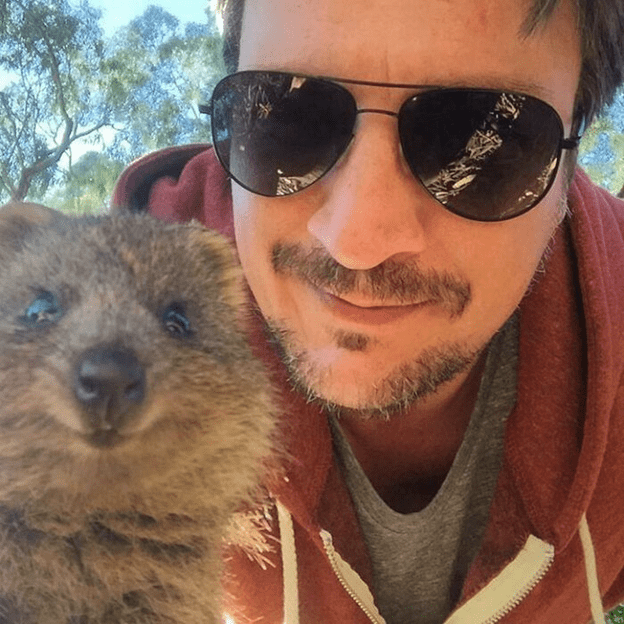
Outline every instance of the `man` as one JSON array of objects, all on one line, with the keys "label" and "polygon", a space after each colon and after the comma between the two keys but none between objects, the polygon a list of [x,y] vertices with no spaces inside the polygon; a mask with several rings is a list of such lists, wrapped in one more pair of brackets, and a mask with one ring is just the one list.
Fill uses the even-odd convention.
[{"label": "man", "polygon": [[615,488],[624,475],[619,438],[624,429],[624,303],[624,207],[574,169],[578,134],[622,81],[624,12],[622,0],[592,3],[473,0],[296,1],[232,0],[226,9],[226,59],[235,73],[216,88],[210,109],[217,156],[234,183],[228,184],[211,148],[192,146],[145,157],[122,176],[114,201],[146,208],[166,220],[196,218],[234,237],[258,315],[253,341],[273,372],[284,401],[284,442],[290,457],[282,477],[268,484],[265,561],[231,550],[228,607],[235,621],[329,623],[588,622],[624,597],[624,504]]}]

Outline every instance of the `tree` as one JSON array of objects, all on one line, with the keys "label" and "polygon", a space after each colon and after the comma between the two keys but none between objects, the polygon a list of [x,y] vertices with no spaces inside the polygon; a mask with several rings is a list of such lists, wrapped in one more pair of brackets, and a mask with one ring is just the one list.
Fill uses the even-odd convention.
[{"label": "tree", "polygon": [[[208,99],[214,85],[223,72],[220,57],[220,37],[213,14],[206,10],[206,23],[180,25],[179,21],[161,8],[153,6],[106,41],[98,24],[100,13],[82,0],[76,8],[66,0],[0,0],[0,204],[8,199],[41,198],[65,205],[57,186],[67,185],[68,201],[73,206],[84,205],[87,199],[102,199],[79,170],[74,172],[83,152],[97,147],[105,157],[96,163],[102,173],[120,169],[123,164],[146,152],[174,144],[210,141],[209,123],[199,115],[197,104]],[[89,188],[89,193],[76,194],[77,180],[83,180]],[[3,71],[7,85],[2,88]],[[74,153],[79,160],[74,166]]]},{"label": "tree", "polygon": [[0,201],[8,199],[20,200],[29,195],[40,196],[57,176],[59,160],[75,142],[96,132],[111,121],[101,93],[92,93],[89,84],[94,71],[98,70],[103,49],[102,32],[97,23],[100,14],[83,1],[75,9],[65,0],[50,2],[39,0],[0,0],[0,71],[4,73],[7,84],[0,92]]},{"label": "tree", "polygon": [[109,152],[114,158],[129,160],[147,151],[170,145],[210,140],[208,125],[198,112],[198,103],[207,100],[214,85],[223,73],[220,54],[220,36],[217,30],[213,14],[207,12],[207,23],[203,25],[191,23],[181,27],[177,19],[159,7],[150,6],[144,13],[118,32],[109,44],[98,88],[106,92],[110,106],[114,111],[119,130]]},{"label": "tree", "polygon": [[582,141],[579,153],[579,162],[594,181],[620,197],[624,197],[624,91],[620,90],[612,105],[599,117],[592,124],[586,131]]},{"label": "tree", "polygon": [[83,214],[94,211],[101,212],[107,208],[108,198],[117,179],[124,167],[124,163],[113,159],[99,151],[92,150],[87,152],[68,168],[64,175],[64,183],[53,186],[45,197],[45,204],[67,213]]}]

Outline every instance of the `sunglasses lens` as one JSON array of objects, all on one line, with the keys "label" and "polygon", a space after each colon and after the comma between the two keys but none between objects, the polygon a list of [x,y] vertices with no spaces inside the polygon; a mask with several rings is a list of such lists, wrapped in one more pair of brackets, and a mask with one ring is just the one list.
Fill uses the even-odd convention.
[{"label": "sunglasses lens", "polygon": [[459,89],[425,92],[407,101],[401,109],[399,116],[399,132],[404,155],[414,175],[420,180],[431,195],[451,211],[466,218],[483,221],[505,220],[522,214],[537,204],[550,188],[558,168],[563,127],[558,114],[546,103],[530,96],[519,94],[479,90]]},{"label": "sunglasses lens", "polygon": [[[535,206],[548,191],[555,178],[560,160],[563,126],[557,111],[541,100],[524,94],[474,89],[439,89],[424,92],[406,101],[399,112],[399,135],[404,155],[413,173],[435,199],[457,215],[480,221],[498,221],[515,217]],[[212,131],[215,150],[221,163],[235,181],[254,193],[271,197],[291,194],[308,187],[330,170],[347,148],[351,140],[358,111],[353,96],[343,87],[330,81],[278,72],[244,71],[226,77],[215,88],[211,102]]]},{"label": "sunglasses lens", "polygon": [[212,96],[212,130],[216,153],[223,166],[235,181],[252,192],[267,196],[287,195],[306,188],[330,170],[351,141],[356,114],[356,104],[348,91],[338,85],[325,81],[275,72],[239,72],[228,76],[217,85]]}]

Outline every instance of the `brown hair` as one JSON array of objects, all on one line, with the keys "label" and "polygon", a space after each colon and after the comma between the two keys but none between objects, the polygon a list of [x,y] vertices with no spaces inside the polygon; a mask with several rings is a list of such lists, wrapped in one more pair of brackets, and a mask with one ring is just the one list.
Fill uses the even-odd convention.
[{"label": "brown hair", "polygon": [[[612,102],[618,88],[624,81],[624,0],[573,0],[576,5],[578,20],[578,29],[581,35],[582,68],[576,99],[575,124],[576,128],[584,121],[588,124],[606,106]],[[223,14],[224,24],[223,58],[227,72],[235,72],[238,65],[244,4],[244,0],[219,0],[218,5]],[[522,36],[528,37],[549,19],[560,0],[532,0],[532,5],[522,28]]]}]

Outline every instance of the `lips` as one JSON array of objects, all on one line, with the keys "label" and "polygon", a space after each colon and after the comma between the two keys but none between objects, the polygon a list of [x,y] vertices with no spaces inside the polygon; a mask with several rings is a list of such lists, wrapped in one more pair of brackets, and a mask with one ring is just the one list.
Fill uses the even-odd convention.
[{"label": "lips", "polygon": [[417,310],[421,309],[431,302],[425,301],[417,303],[395,305],[391,304],[378,305],[356,304],[316,288],[312,287],[318,297],[324,305],[330,309],[333,314],[344,320],[352,322],[370,325],[380,325],[395,322],[409,316]]}]

